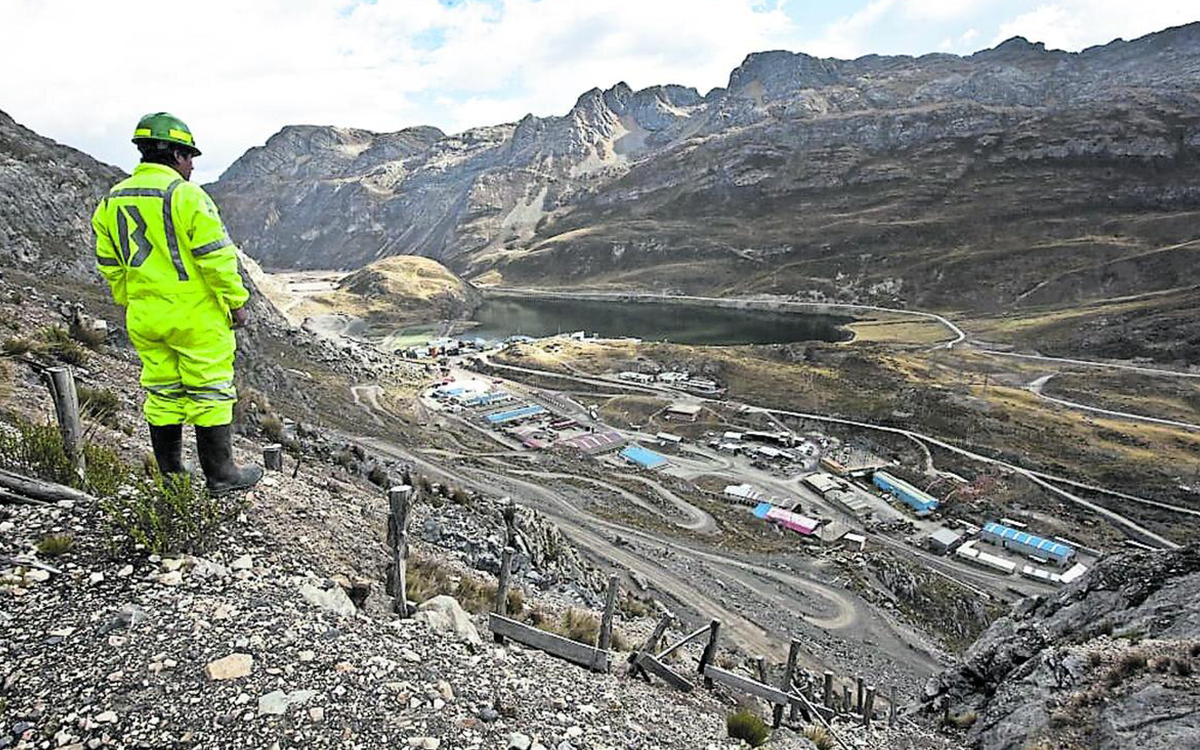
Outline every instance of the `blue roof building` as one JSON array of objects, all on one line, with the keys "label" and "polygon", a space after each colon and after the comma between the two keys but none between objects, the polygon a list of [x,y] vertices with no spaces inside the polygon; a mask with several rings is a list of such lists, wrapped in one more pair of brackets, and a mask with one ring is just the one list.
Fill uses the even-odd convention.
[{"label": "blue roof building", "polygon": [[648,450],[636,444],[630,444],[619,453],[625,459],[645,468],[654,469],[666,464],[668,461],[664,456]]},{"label": "blue roof building", "polygon": [[914,509],[918,515],[926,515],[936,509],[940,503],[937,499],[906,482],[884,471],[876,471],[873,475],[873,481],[876,486],[890,493]]},{"label": "blue roof building", "polygon": [[537,405],[531,405],[525,407],[487,415],[486,418],[487,422],[493,425],[501,424],[530,417],[545,411],[544,407]]},{"label": "blue roof building", "polygon": [[1049,540],[994,522],[990,522],[984,525],[981,535],[985,541],[1029,555],[1050,559],[1064,565],[1075,554],[1075,550],[1067,545]]}]

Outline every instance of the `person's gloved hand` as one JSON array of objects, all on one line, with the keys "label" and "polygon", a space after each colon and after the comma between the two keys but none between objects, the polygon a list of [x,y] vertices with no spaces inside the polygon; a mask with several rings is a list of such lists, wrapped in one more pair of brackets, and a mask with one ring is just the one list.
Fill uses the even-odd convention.
[{"label": "person's gloved hand", "polygon": [[231,320],[231,328],[236,329],[245,327],[248,321],[248,313],[245,307],[230,310]]}]

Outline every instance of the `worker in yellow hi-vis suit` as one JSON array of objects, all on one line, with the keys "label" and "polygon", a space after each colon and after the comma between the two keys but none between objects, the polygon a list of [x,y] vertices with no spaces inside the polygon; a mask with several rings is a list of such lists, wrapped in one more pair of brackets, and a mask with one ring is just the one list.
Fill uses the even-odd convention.
[{"label": "worker in yellow hi-vis suit", "polygon": [[195,424],[198,454],[211,493],[222,494],[254,486],[263,475],[259,466],[237,467],[232,460],[231,427],[236,393],[234,385],[235,328],[245,324],[248,295],[240,277],[235,246],[227,234],[213,202],[203,189],[189,182],[193,157],[200,155],[189,128],[175,116],[162,112],[143,116],[132,136],[143,158],[130,177],[116,184],[95,210],[92,221],[96,239],[96,264],[110,285],[115,301],[126,308],[127,331],[142,361],[141,385],[148,391],[144,407],[156,459],[163,474],[182,473],[182,424]]}]

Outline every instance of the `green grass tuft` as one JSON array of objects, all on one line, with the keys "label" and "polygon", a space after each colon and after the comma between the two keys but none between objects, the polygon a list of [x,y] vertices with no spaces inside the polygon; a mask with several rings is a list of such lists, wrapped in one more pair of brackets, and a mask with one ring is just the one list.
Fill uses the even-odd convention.
[{"label": "green grass tuft", "polygon": [[726,722],[728,737],[744,740],[752,747],[757,747],[766,743],[770,737],[770,732],[763,719],[749,709],[743,708],[731,714],[727,715]]},{"label": "green grass tuft", "polygon": [[36,545],[39,554],[49,557],[57,557],[62,555],[69,551],[73,547],[74,539],[72,535],[68,534],[50,534],[41,538]]}]

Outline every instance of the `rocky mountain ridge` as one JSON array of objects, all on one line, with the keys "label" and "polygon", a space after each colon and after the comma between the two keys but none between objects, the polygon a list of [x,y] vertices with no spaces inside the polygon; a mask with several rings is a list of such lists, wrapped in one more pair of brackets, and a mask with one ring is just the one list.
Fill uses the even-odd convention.
[{"label": "rocky mountain ridge", "polygon": [[354,268],[389,254],[419,254],[439,259],[460,274],[498,283],[537,285],[611,285],[726,292],[783,291],[808,297],[983,309],[1085,300],[1171,289],[1189,253],[1142,257],[1145,251],[1190,237],[1181,219],[1200,204],[1191,176],[1200,155],[1200,104],[1191,92],[1200,82],[1200,23],[1071,54],[1016,38],[966,58],[942,54],[836,60],[780,51],[751,54],[731,75],[727,86],[702,95],[693,89],[665,85],[634,91],[624,83],[583,93],[568,114],[479,128],[448,136],[424,127],[384,135],[337,128],[289,127],[238,161],[211,187],[248,251],[269,267]]},{"label": "rocky mountain ridge", "polygon": [[1021,748],[1091,748],[1098,750],[1134,747],[1164,750],[1200,746],[1200,712],[1194,699],[1200,686],[1195,670],[1200,652],[1200,546],[1164,552],[1130,552],[1105,559],[1084,578],[1051,597],[1024,600],[1012,613],[993,624],[971,647],[961,665],[931,680],[926,688],[925,709],[967,729],[967,743],[982,750],[1017,750]]}]

